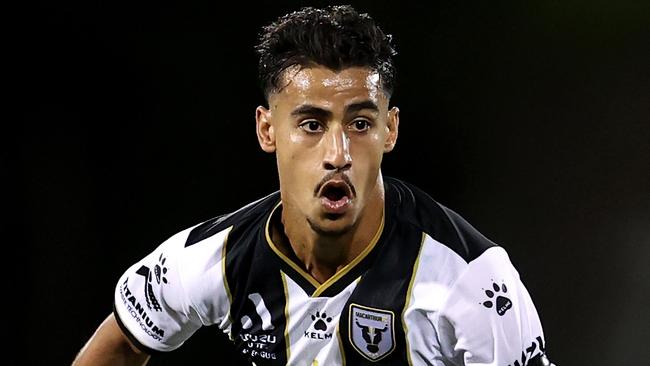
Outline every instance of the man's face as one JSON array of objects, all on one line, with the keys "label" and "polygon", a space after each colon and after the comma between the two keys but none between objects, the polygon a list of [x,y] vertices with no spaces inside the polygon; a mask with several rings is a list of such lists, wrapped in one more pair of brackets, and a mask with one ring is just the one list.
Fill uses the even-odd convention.
[{"label": "man's face", "polygon": [[269,97],[269,110],[259,106],[257,113],[258,136],[263,150],[276,153],[284,209],[305,218],[307,224],[318,233],[326,235],[337,235],[344,234],[357,223],[368,203],[381,198],[380,164],[384,153],[393,149],[397,136],[398,112],[396,108],[388,110],[388,99],[381,86],[378,74],[366,68],[354,67],[337,72],[324,67],[314,66],[307,68],[292,68],[284,73],[283,88]]}]

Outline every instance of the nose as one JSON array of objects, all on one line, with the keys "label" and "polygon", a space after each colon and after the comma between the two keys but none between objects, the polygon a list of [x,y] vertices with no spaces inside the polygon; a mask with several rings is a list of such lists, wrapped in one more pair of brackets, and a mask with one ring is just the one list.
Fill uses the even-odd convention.
[{"label": "nose", "polygon": [[327,170],[346,170],[350,168],[352,161],[349,148],[349,138],[342,128],[333,127],[329,130],[324,139],[325,148],[325,152],[323,160],[323,167]]}]

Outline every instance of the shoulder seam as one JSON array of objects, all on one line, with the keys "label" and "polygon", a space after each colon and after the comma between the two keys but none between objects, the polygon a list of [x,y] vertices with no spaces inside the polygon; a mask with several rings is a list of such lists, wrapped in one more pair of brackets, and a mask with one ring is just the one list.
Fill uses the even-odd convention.
[{"label": "shoulder seam", "polygon": [[434,201],[436,207],[440,210],[444,217],[446,221],[453,229],[454,234],[457,239],[462,246],[465,255],[461,255],[452,249],[449,244],[438,240],[434,234],[428,230],[422,225],[418,224],[415,220],[412,220],[408,218],[403,221],[408,223],[411,227],[420,231],[428,236],[432,239],[440,243],[445,246],[452,251],[457,255],[465,262],[469,264],[471,261],[465,257],[469,257],[469,250],[467,244],[460,234],[457,226],[449,216],[447,212],[444,209],[438,202]]},{"label": "shoulder seam", "polygon": [[[453,227],[454,233],[459,242],[462,246],[464,250],[467,257],[469,257],[469,248],[464,238],[460,235],[460,231],[454,220],[452,220],[447,211],[443,206],[436,201],[434,201],[436,205],[443,213],[445,218],[449,224]],[[459,256],[467,263],[472,262],[464,257],[465,256]]]}]

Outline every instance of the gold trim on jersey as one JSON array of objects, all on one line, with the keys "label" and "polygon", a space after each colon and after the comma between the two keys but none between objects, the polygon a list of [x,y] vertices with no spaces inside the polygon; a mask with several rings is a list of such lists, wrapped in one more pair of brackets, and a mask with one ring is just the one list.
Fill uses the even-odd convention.
[{"label": "gold trim on jersey", "polygon": [[298,273],[313,285],[317,289],[309,296],[313,297],[317,297],[333,284],[345,275],[368,255],[376,245],[383,231],[385,219],[385,211],[382,211],[382,216],[380,226],[368,245],[364,249],[361,253],[326,281],[321,284],[312,276],[281,252],[272,241],[270,234],[270,222],[277,208],[283,203],[279,202],[272,210],[267,220],[265,228],[265,234],[267,242],[271,248],[278,256]]},{"label": "gold trim on jersey", "polygon": [[285,298],[285,307],[284,311],[285,315],[285,328],[284,332],[286,349],[286,358],[288,363],[290,359],[290,351],[291,345],[290,340],[289,327],[290,323],[289,320],[290,316],[289,309],[289,293],[286,278],[287,275],[282,271],[280,271],[281,279],[282,279],[283,287]]},{"label": "gold trim on jersey", "polygon": [[272,240],[270,236],[270,222],[276,210],[281,204],[280,201],[273,209],[267,220],[265,227],[265,234],[267,242],[273,251],[284,261],[311,283],[314,287],[318,288],[320,285],[312,276],[307,273],[294,262],[284,255],[275,245]]},{"label": "gold trim on jersey", "polygon": [[[222,274],[224,285],[225,290],[230,304],[229,309],[227,315],[231,325],[233,322],[231,314],[230,307],[233,303],[233,301],[231,293],[226,274],[226,257],[227,245],[230,232],[234,226],[230,226],[230,227],[226,229],[227,231],[222,247],[221,259],[222,263]],[[235,339],[232,336],[232,332],[230,332],[229,337],[231,341]]]},{"label": "gold trim on jersey", "polygon": [[402,313],[402,324],[404,332],[406,347],[406,352],[408,365],[413,365],[411,358],[410,349],[410,345],[408,339],[408,328],[406,324],[405,313],[410,303],[412,293],[412,289],[414,284],[417,271],[419,267],[420,258],[421,256],[425,240],[426,240],[426,233],[422,231],[422,238],[418,254],[415,261],[413,266],[413,270],[406,294],[406,298],[404,307]]}]

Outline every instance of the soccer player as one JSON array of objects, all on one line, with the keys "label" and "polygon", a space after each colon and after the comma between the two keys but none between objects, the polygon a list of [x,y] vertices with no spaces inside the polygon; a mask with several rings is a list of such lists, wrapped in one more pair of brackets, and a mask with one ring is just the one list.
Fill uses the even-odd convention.
[{"label": "soccer player", "polygon": [[321,9],[305,8],[282,17],[264,29],[258,47],[260,76],[268,105],[256,109],[257,137],[262,150],[276,155],[280,190],[231,213],[198,224],[174,235],[126,271],[116,284],[113,311],[74,360],[77,365],[145,364],[150,353],[176,350],[201,326],[215,324],[229,335],[238,351],[257,365],[547,365],[544,335],[537,312],[505,250],[484,237],[456,213],[433,200],[421,190],[405,182],[381,175],[382,155],[393,150],[398,137],[399,110],[389,105],[395,77],[392,41],[367,14],[360,14],[347,5]]}]

